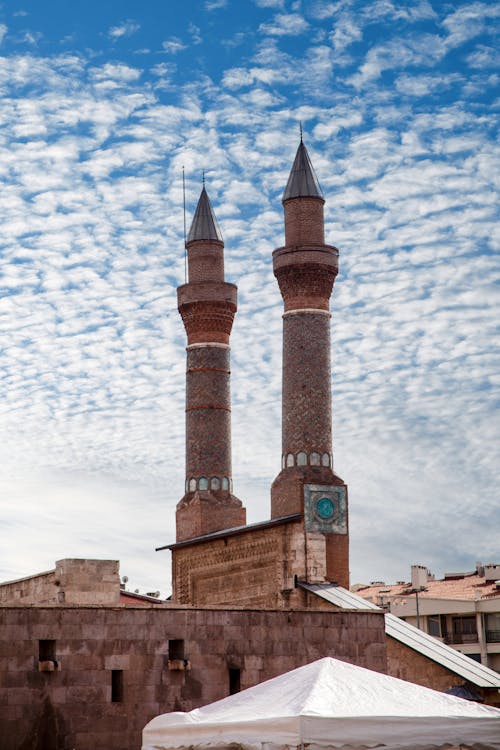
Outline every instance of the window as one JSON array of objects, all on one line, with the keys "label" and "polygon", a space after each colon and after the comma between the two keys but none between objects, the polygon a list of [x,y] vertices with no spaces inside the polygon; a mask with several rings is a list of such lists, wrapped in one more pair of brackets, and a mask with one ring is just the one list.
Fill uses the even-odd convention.
[{"label": "window", "polygon": [[310,456],[310,464],[313,466],[319,466],[321,461],[320,453],[316,452],[312,452]]},{"label": "window", "polygon": [[322,456],[322,465],[326,467],[330,466],[330,455],[327,453],[323,453]]},{"label": "window", "polygon": [[198,485],[200,490],[207,490],[208,488],[208,478],[206,477],[200,477]]},{"label": "window", "polygon": [[111,670],[111,702],[123,702],[123,670]]},{"label": "window", "polygon": [[469,654],[466,654],[467,657],[479,663],[481,663],[481,655],[477,653],[473,653]]},{"label": "window", "polygon": [[486,640],[491,643],[500,643],[500,613],[490,613],[486,615]]},{"label": "window", "polygon": [[212,477],[211,480],[211,489],[214,490],[219,490],[220,488],[220,481],[218,477]]},{"label": "window", "polygon": [[56,662],[56,640],[39,640],[39,661],[43,662],[47,661],[51,661]]},{"label": "window", "polygon": [[241,688],[240,686],[241,682],[240,677],[241,679],[241,672],[240,668],[233,667],[229,667],[229,694],[232,695],[239,692]]},{"label": "window", "polygon": [[307,454],[302,451],[297,454],[297,465],[299,466],[303,466],[307,465]]},{"label": "window", "polygon": [[427,626],[429,634],[435,637],[441,637],[440,619],[439,615],[429,615],[427,618]]},{"label": "window", "polygon": [[227,491],[228,491],[229,487],[229,480],[227,477],[223,477],[222,480],[222,490]]},{"label": "window", "polygon": [[184,640],[180,639],[173,639],[168,641],[168,657],[170,661],[177,660],[184,660]]},{"label": "window", "polygon": [[477,642],[476,616],[458,616],[452,618],[453,628],[453,642],[458,643]]}]

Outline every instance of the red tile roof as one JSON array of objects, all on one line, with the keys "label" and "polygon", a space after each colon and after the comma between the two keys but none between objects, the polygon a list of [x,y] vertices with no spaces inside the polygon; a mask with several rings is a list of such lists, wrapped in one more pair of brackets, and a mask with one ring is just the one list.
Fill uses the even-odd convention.
[{"label": "red tile roof", "polygon": [[[500,589],[496,587],[495,582],[486,582],[485,578],[480,576],[476,573],[464,574],[462,576],[427,582],[425,590],[419,593],[419,597],[433,598],[471,600],[488,598],[500,596]],[[357,588],[356,593],[360,596],[378,604],[378,596],[384,596],[389,597],[411,595],[413,591],[411,583],[400,583],[392,585],[384,585],[378,584]]]}]

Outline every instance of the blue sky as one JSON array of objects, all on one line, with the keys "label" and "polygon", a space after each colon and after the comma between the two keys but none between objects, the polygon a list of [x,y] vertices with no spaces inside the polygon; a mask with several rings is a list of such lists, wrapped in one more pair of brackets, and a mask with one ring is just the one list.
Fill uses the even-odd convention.
[{"label": "blue sky", "polygon": [[341,249],[340,272],[334,291],[332,331],[334,450],[336,471],[349,483],[352,581],[408,579],[410,563],[426,564],[437,574],[499,559],[499,393],[498,142],[498,3],[492,2],[273,0],[10,2],[0,4],[0,254],[0,425],[0,516],[3,530],[0,580],[48,569],[61,557],[118,558],[132,588],[169,592],[169,558],[153,548],[174,541],[174,509],[184,490],[184,332],[176,308],[176,286],[183,281],[182,166],[185,170],[189,219],[194,211],[205,169],[208,191],[226,242],[226,277],[239,286],[239,310],[232,335],[233,465],[235,491],[247,507],[249,522],[269,516],[269,487],[280,466],[281,300],[272,272],[271,252],[283,242],[281,196],[298,143],[299,123],[326,198],[326,239]]}]

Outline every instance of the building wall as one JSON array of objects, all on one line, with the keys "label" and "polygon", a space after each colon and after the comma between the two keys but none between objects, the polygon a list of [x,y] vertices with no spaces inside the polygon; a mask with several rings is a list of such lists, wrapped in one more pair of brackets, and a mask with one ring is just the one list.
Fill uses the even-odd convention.
[{"label": "building wall", "polygon": [[92,604],[111,605],[119,603],[120,593],[119,562],[114,560],[65,559],[57,561],[55,569],[40,574],[17,580],[0,584],[0,604],[62,604],[83,605]]},{"label": "building wall", "polygon": [[[381,672],[386,670],[384,622],[382,613],[372,612],[225,610],[221,609],[58,607],[0,607],[0,733],[2,750],[139,750],[143,726],[155,715],[174,710],[189,710],[229,695],[229,668],[240,669],[241,690],[321,657],[331,656]],[[54,641],[56,663],[54,671],[39,671],[39,639]],[[169,670],[169,640],[184,641],[183,657],[189,662],[189,670]],[[120,672],[123,683],[122,700],[112,702],[112,682]],[[182,658],[170,666],[184,665]]]},{"label": "building wall", "polygon": [[[305,532],[303,518],[293,521],[262,528],[249,527],[247,531],[181,546],[172,550],[173,596],[175,603],[198,606],[215,605],[300,609],[310,607],[304,592],[294,586],[295,577],[312,582],[322,582],[327,580],[325,534]],[[319,603],[313,602],[313,607],[318,609]]]},{"label": "building wall", "polygon": [[[387,636],[387,674],[426,687],[445,693],[450,687],[463,685],[465,681],[463,677],[452,672],[423,655],[392,638]],[[473,690],[481,695],[486,703],[496,706],[500,706],[500,696],[497,690],[485,690],[472,686]]]}]

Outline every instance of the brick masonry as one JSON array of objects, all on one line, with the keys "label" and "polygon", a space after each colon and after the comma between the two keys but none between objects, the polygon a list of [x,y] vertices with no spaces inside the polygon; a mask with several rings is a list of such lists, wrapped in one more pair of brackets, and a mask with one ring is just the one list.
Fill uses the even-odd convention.
[{"label": "brick masonry", "polygon": [[339,545],[348,544],[347,535],[312,533],[305,530],[303,517],[300,517],[263,528],[241,530],[236,533],[230,531],[213,539],[195,541],[191,544],[176,546],[172,549],[173,600],[178,604],[202,606],[207,605],[261,607],[283,609],[320,608],[323,601],[318,596],[308,597],[303,590],[295,586],[296,579],[311,582],[323,582],[334,580],[331,574],[339,571],[339,561],[343,560],[347,550]]},{"label": "brick masonry", "polygon": [[187,349],[186,397],[186,479],[203,476],[232,477],[231,460],[231,425],[230,368],[230,354],[228,348],[207,346]]},{"label": "brick masonry", "polygon": [[[283,611],[156,608],[152,609],[136,608],[0,607],[0,733],[2,750],[139,750],[143,726],[155,715],[174,710],[188,710],[224,697],[229,694],[229,667],[240,669],[242,689],[322,657],[331,656],[382,672],[386,669],[384,624],[382,613],[351,613],[328,611]],[[38,670],[39,639],[53,639],[60,670],[45,673]],[[171,671],[168,667],[169,641],[173,639],[184,641],[184,655],[191,669]],[[122,701],[112,702],[112,670],[121,671],[123,683]]]},{"label": "brick masonry", "polygon": [[176,539],[180,541],[222,529],[246,524],[246,513],[240,500],[232,494],[230,363],[229,339],[237,306],[237,286],[224,281],[224,245],[222,241],[197,238],[187,243],[189,282],[178,288],[178,307],[187,335],[186,407],[186,479],[185,492],[177,507],[176,518]]},{"label": "brick masonry", "polygon": [[[304,485],[344,485],[343,480],[335,474],[333,469],[330,341],[330,299],[338,269],[338,249],[324,243],[323,199],[319,197],[296,197],[284,201],[285,225],[285,246],[273,252],[273,267],[284,303],[283,330],[282,441],[282,468],[271,487],[271,516],[277,518],[292,513],[304,513]],[[347,525],[346,534],[332,533],[324,534],[325,578],[349,588],[349,536]]]},{"label": "brick masonry", "polygon": [[301,197],[284,201],[285,225],[285,242],[287,246],[302,246],[311,244],[324,245],[324,199],[313,197]]}]

